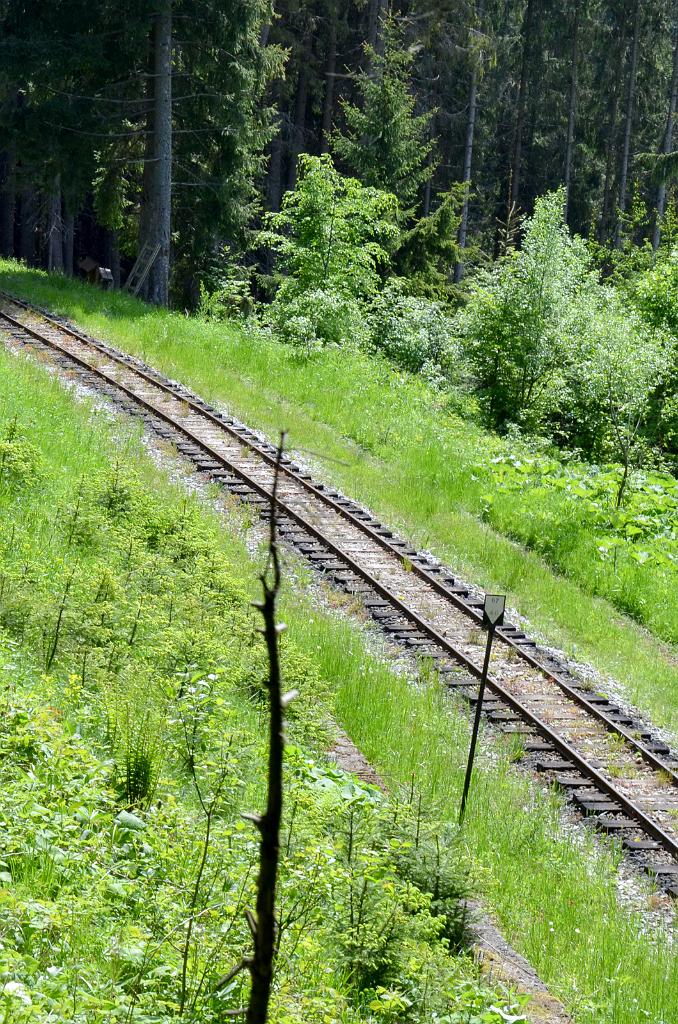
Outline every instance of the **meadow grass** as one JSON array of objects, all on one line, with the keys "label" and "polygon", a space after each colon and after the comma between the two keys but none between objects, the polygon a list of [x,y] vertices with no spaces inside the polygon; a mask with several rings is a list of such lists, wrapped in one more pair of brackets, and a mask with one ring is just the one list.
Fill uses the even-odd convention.
[{"label": "meadow grass", "polygon": [[[559,822],[561,802],[555,793],[539,790],[512,766],[510,740],[485,737],[480,770],[475,773],[463,829],[463,842],[472,867],[475,886],[499,920],[506,935],[534,965],[553,993],[560,997],[579,1024],[636,1024],[643,1019],[665,1024],[678,1018],[678,960],[671,945],[671,932],[655,931],[642,916],[620,907],[615,886],[618,852],[611,844],[601,847],[585,831],[564,835]],[[312,635],[303,619],[287,616],[296,633],[307,632],[308,642],[315,642],[321,670],[326,677],[339,680],[337,703],[338,719],[378,771],[395,788],[413,784],[439,816],[456,823],[464,775],[469,732],[467,716],[433,679],[417,688],[378,659],[368,656],[353,626],[316,618]]]},{"label": "meadow grass", "polygon": [[444,402],[421,381],[393,371],[384,363],[353,351],[328,350],[312,361],[303,361],[273,339],[248,334],[235,325],[207,323],[179,314],[156,310],[121,293],[104,293],[61,277],[30,270],[12,262],[0,261],[0,286],[73,318],[84,328],[145,359],[212,400],[226,403],[231,412],[275,437],[282,426],[289,431],[289,443],[318,465],[323,476],[366,504],[419,545],[431,549],[460,573],[484,588],[508,593],[509,600],[547,641],[619,681],[628,699],[665,727],[678,734],[678,648],[653,633],[678,637],[678,605],[674,586],[638,565],[633,576],[636,603],[645,609],[645,628],[619,612],[612,602],[594,593],[601,585],[601,566],[592,561],[592,538],[557,520],[551,529],[549,561],[510,537],[515,534],[539,542],[540,499],[495,496],[495,527],[482,520],[486,483],[478,466],[501,448],[501,441],[445,410]]},{"label": "meadow grass", "polygon": [[[215,1009],[209,986],[251,947],[241,901],[253,906],[258,848],[255,829],[240,816],[265,802],[267,716],[262,691],[266,662],[257,613],[249,605],[265,555],[250,557],[237,513],[224,522],[142,451],[138,427],[87,403],[78,404],[38,366],[0,351],[0,816],[4,823],[0,859],[0,944],[3,950],[2,1020],[58,1021],[215,1021],[248,999],[246,971]],[[418,905],[389,845],[396,819],[387,800],[322,761],[329,739],[335,686],[318,673],[310,650],[288,633],[280,643],[286,685],[300,691],[286,715],[284,854],[278,885],[278,908],[283,927],[271,1018],[283,1024],[376,1024],[368,1005],[386,968],[377,957],[357,982],[352,975],[350,896],[353,877],[346,867],[343,826],[354,828],[355,885],[371,869],[366,900],[375,921],[397,919],[388,959],[389,979],[411,996],[413,1021],[422,1021],[430,1002],[419,978],[429,972],[441,983],[433,998],[439,1010],[470,993],[482,1008],[515,1006],[510,992],[484,979],[470,956],[449,952],[427,907],[428,877],[420,876]],[[177,1007],[186,919],[195,912],[187,990],[201,999],[184,1013]],[[209,856],[205,858],[205,811],[218,791],[222,794],[211,821]],[[47,669],[44,656],[57,621],[61,626],[59,653]],[[461,853],[451,849],[446,864],[458,863]],[[408,828],[399,807],[399,832]],[[158,785],[141,789],[151,774]]]},{"label": "meadow grass", "polygon": [[[593,839],[563,835],[559,825],[559,802],[552,793],[539,791],[512,767],[510,748],[484,735],[462,839],[475,888],[498,917],[509,938],[534,964],[581,1024],[634,1024],[643,1019],[665,1024],[678,1018],[678,963],[661,931],[651,934],[643,918],[620,907],[615,890],[616,854],[610,846],[597,850]],[[296,645],[315,666],[322,690],[305,698],[317,702],[321,714],[332,711],[397,794],[414,784],[428,813],[455,823],[468,741],[468,714],[448,699],[433,678],[417,688],[367,645],[359,625],[321,610],[317,601],[286,586],[282,611]],[[0,420],[19,415],[21,424],[33,429],[50,472],[43,499],[58,507],[81,478],[107,465],[108,414],[77,405],[39,368],[0,352]],[[137,428],[131,427],[118,447],[121,464],[132,464],[145,488],[166,497],[168,507],[177,502],[178,489],[139,449]],[[255,580],[258,563],[248,555],[239,531],[219,522],[219,538],[243,579]],[[37,522],[36,543],[54,544],[49,514]],[[200,515],[214,525],[215,515],[205,508]]]}]

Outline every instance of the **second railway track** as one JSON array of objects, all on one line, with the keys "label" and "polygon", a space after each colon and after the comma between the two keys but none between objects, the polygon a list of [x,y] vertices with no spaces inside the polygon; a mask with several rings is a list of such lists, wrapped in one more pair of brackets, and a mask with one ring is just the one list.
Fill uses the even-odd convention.
[{"label": "second railway track", "polygon": [[[648,726],[576,677],[566,664],[534,643],[519,627],[508,624],[499,631],[488,687],[487,714],[495,726],[521,735],[528,763],[562,787],[586,820],[603,833],[617,837],[631,857],[668,892],[678,897],[678,757]],[[396,643],[435,662],[442,682],[475,701],[485,643],[480,630],[482,596],[429,556],[418,552],[356,503],[323,484],[286,455],[279,487],[281,535],[334,583],[359,598],[373,619]],[[12,296],[0,292],[0,331],[7,341],[43,350],[62,367],[73,371],[136,414],[205,473],[245,501],[263,510],[267,506],[275,461],[275,447],[242,424],[137,359],[88,336],[66,322]]]}]

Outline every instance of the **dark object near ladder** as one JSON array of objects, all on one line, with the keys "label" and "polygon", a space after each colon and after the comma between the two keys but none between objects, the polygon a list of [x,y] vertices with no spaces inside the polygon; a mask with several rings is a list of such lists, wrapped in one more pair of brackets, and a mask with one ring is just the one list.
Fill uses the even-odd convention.
[{"label": "dark object near ladder", "polygon": [[161,245],[159,243],[154,246],[147,242],[142,248],[138,255],[137,259],[124,285],[124,290],[130,292],[135,296],[138,294],[152,267],[160,251]]}]

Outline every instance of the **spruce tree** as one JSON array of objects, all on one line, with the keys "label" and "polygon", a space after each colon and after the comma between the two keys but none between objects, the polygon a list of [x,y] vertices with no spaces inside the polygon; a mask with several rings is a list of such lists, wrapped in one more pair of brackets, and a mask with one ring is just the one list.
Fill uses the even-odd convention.
[{"label": "spruce tree", "polygon": [[433,175],[434,165],[430,158],[435,146],[429,135],[433,111],[416,114],[416,98],[412,85],[413,51],[404,47],[401,27],[391,18],[384,23],[383,55],[367,43],[364,48],[370,71],[361,70],[357,76],[358,102],[341,101],[345,131],[336,130],[332,137],[332,148],[342,165],[365,184],[395,194],[405,215],[410,217],[418,205],[417,200],[424,184]]}]

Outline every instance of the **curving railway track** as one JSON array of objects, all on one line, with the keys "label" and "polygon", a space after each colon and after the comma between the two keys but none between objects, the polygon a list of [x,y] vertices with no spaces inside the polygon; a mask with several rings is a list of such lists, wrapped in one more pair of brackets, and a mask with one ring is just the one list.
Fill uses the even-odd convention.
[{"label": "curving railway track", "polygon": [[[519,627],[507,623],[498,632],[484,708],[491,723],[520,737],[524,760],[564,790],[587,824],[618,840],[635,863],[654,878],[659,888],[678,898],[678,755],[659,739],[652,729],[576,676],[569,667],[530,639]],[[416,551],[362,507],[313,477],[287,455],[279,485],[280,534],[333,583],[354,596],[392,641],[434,664],[442,682],[472,702],[476,700],[484,650],[481,622],[482,595],[428,555]],[[275,447],[250,429],[144,363],[78,331],[73,325],[0,291],[0,334],[6,343],[34,349],[105,394],[125,410],[136,415],[204,473],[245,502],[266,512],[275,462]]]}]

